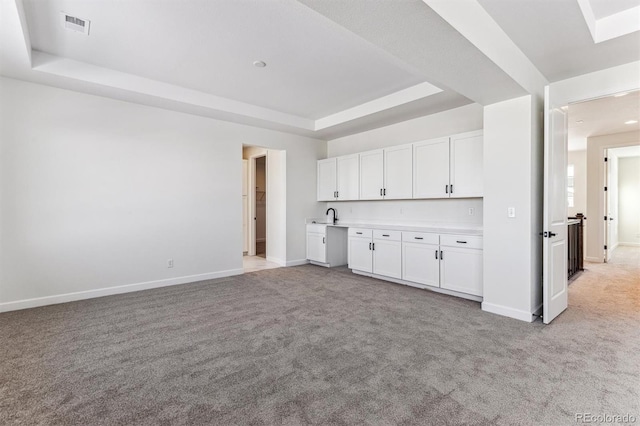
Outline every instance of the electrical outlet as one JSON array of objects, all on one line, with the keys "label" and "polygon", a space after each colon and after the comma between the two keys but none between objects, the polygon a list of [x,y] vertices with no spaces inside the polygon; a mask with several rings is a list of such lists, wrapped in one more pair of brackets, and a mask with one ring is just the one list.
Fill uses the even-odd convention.
[{"label": "electrical outlet", "polygon": [[508,207],[508,217],[511,218],[515,218],[516,216],[515,207]]},{"label": "electrical outlet", "polygon": [[474,208],[469,208],[468,213],[471,216],[475,215],[474,214]]},{"label": "electrical outlet", "polygon": [[173,259],[168,259],[167,262],[167,268],[172,268],[174,267],[174,263]]}]

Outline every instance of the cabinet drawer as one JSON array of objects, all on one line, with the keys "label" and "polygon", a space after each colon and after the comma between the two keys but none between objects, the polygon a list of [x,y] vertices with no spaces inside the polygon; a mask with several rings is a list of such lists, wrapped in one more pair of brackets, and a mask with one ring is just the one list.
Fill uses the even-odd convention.
[{"label": "cabinet drawer", "polygon": [[426,244],[432,244],[439,245],[439,234],[416,232],[408,232],[402,231],[402,241],[405,242],[421,243]]},{"label": "cabinet drawer", "polygon": [[326,225],[324,224],[307,224],[307,233],[321,234],[326,235]]},{"label": "cabinet drawer", "polygon": [[442,234],[444,235],[440,235],[440,245],[443,246],[472,248],[477,249],[482,249],[483,247],[482,241],[483,241],[481,236],[455,235]]},{"label": "cabinet drawer", "polygon": [[401,231],[376,230],[374,230],[373,233],[373,237],[374,239],[378,239],[396,241],[401,241]]},{"label": "cabinet drawer", "polygon": [[349,227],[348,232],[348,236],[350,237],[354,237],[371,238],[372,236],[372,231],[371,229],[361,228],[355,228]]}]

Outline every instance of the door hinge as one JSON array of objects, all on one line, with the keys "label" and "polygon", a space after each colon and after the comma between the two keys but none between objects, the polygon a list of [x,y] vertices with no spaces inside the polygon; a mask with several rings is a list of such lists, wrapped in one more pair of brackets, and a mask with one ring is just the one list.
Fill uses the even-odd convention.
[{"label": "door hinge", "polygon": [[604,220],[606,221],[607,220],[607,216],[604,216]]},{"label": "door hinge", "polygon": [[604,162],[608,162],[608,158],[606,156],[604,159]]},{"label": "door hinge", "polygon": [[604,245],[604,249],[607,250],[607,245]]},{"label": "door hinge", "polygon": [[605,185],[604,190],[605,191],[607,191],[607,187]]}]

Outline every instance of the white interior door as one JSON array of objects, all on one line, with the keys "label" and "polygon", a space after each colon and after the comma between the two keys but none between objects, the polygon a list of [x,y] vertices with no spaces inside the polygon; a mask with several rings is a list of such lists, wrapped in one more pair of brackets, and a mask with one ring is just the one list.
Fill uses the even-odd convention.
[{"label": "white interior door", "polygon": [[543,239],[543,322],[548,324],[568,307],[567,271],[567,136],[568,128],[566,111],[550,99],[549,86],[545,86],[544,155]]}]

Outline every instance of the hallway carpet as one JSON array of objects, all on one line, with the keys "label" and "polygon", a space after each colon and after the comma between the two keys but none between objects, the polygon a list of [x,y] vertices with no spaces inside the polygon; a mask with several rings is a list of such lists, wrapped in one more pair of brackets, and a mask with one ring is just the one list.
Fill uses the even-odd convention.
[{"label": "hallway carpet", "polygon": [[315,424],[430,425],[574,425],[576,413],[635,415],[640,423],[640,262],[603,265],[587,264],[587,270],[570,287],[570,308],[550,325],[530,324],[482,312],[478,303],[354,275],[344,269],[332,270],[309,265],[267,270],[229,278],[0,314],[0,424],[51,425],[230,425]]}]

